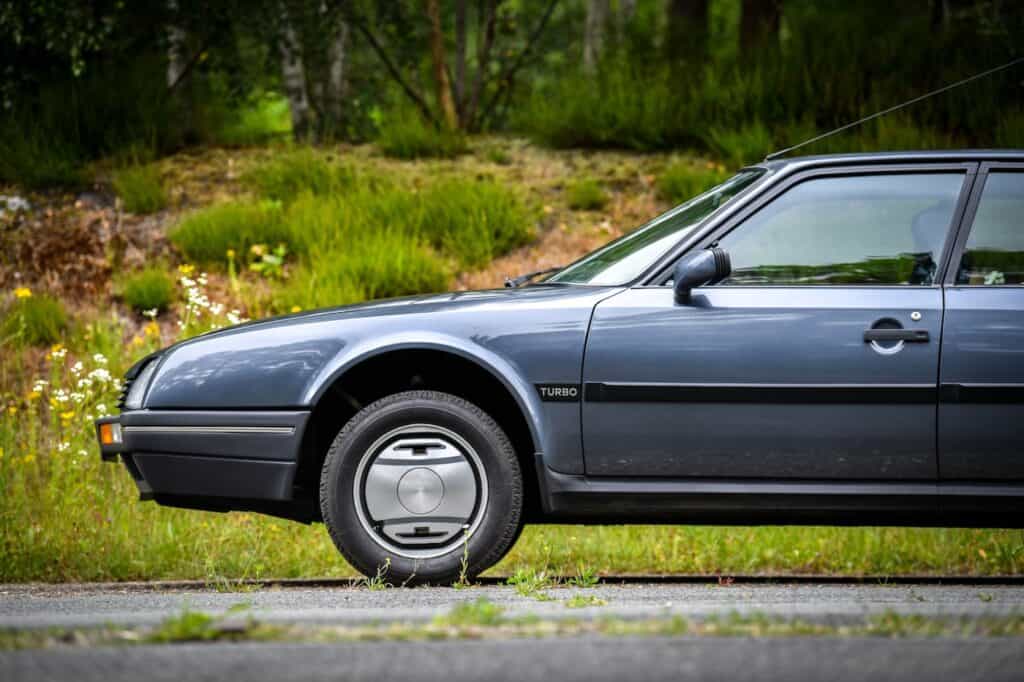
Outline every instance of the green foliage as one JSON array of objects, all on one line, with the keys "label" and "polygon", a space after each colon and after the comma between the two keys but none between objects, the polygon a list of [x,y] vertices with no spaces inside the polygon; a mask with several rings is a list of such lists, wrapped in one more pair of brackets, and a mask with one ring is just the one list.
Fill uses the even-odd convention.
[{"label": "green foliage", "polygon": [[488,148],[485,154],[485,158],[491,162],[500,165],[510,165],[513,160],[511,155],[505,148],[498,146]]},{"label": "green foliage", "polygon": [[608,204],[609,197],[598,181],[591,178],[584,178],[570,183],[566,189],[569,207],[574,210],[601,210]]},{"label": "green foliage", "polygon": [[[268,279],[279,280],[284,278],[284,265],[288,250],[286,244],[279,244],[271,251],[265,245],[257,244],[251,247],[250,251],[255,257],[254,261],[249,264],[249,269]],[[228,259],[233,262],[233,256]]]},{"label": "green foliage", "polygon": [[500,606],[481,596],[476,601],[460,603],[453,607],[449,613],[435,618],[435,624],[452,627],[495,626],[502,624],[505,620],[504,609]]},{"label": "green foliage", "polygon": [[236,201],[214,205],[197,211],[185,217],[170,233],[170,240],[184,255],[189,261],[202,264],[219,264],[225,262],[229,250],[246,255],[253,245],[285,243],[292,247],[297,246],[298,240],[293,240],[288,224],[283,218],[283,210],[279,203],[271,201],[247,202]]},{"label": "green foliage", "polygon": [[156,212],[166,207],[168,202],[167,192],[162,181],[159,170],[156,166],[151,164],[125,167],[116,171],[113,176],[112,183],[116,192],[123,202],[124,209],[130,213],[145,214]]},{"label": "green foliage", "polygon": [[771,135],[766,127],[758,120],[750,124],[738,128],[730,127],[713,127],[708,130],[705,137],[705,143],[710,150],[730,167],[735,169],[748,165],[761,162],[766,155],[775,150]]},{"label": "green foliage", "polygon": [[228,113],[220,128],[213,133],[211,141],[228,146],[237,147],[258,145],[274,139],[287,138],[291,132],[291,122],[288,100],[278,93],[260,93]]},{"label": "green foliage", "polygon": [[31,346],[44,346],[52,344],[61,339],[68,323],[63,304],[58,300],[48,295],[31,295],[26,297],[16,298],[9,306],[0,321],[0,345]]},{"label": "green foliage", "polygon": [[995,146],[1019,149],[1024,149],[1024,110],[1008,111],[998,124],[995,135]]},{"label": "green foliage", "polygon": [[670,164],[657,178],[656,186],[659,197],[673,204],[678,204],[688,200],[724,181],[729,176],[721,167],[711,164],[698,164],[690,162],[678,161]]},{"label": "green foliage", "polygon": [[266,198],[290,203],[301,194],[328,195],[341,193],[354,186],[356,179],[355,172],[349,167],[336,162],[308,147],[299,147],[274,154],[271,160],[247,171],[242,177],[243,183]]},{"label": "green foliage", "polygon": [[174,282],[164,266],[151,266],[137,273],[127,276],[123,284],[122,296],[126,304],[136,311],[141,312],[156,309],[159,313],[167,310],[175,296]]},{"label": "green foliage", "polygon": [[432,185],[419,196],[419,214],[413,216],[415,223],[410,230],[424,237],[436,248],[454,257],[460,266],[467,268],[482,267],[499,255],[530,242],[535,236],[532,217],[517,193],[491,181],[446,180]]},{"label": "green foliage", "polygon": [[426,122],[418,114],[401,110],[386,117],[380,127],[377,145],[386,156],[408,160],[422,158],[453,158],[468,151],[468,144],[465,136],[456,131],[442,130]]}]

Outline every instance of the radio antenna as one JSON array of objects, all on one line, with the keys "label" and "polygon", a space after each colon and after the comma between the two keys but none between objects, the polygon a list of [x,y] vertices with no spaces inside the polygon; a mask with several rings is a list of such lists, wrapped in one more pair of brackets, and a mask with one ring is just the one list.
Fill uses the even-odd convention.
[{"label": "radio antenna", "polygon": [[769,161],[780,157],[805,146],[860,125],[867,122],[935,96],[1012,67],[1024,62],[1024,57],[1020,57],[1011,61],[932,91],[847,124],[835,129],[816,136],[794,145],[767,155],[764,160]]}]

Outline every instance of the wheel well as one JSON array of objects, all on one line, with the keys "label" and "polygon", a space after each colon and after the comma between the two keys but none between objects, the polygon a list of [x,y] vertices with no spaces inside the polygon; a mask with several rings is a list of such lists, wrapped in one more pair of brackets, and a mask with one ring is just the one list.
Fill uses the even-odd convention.
[{"label": "wheel well", "polygon": [[380,354],[359,363],[334,380],[314,407],[305,431],[295,483],[295,498],[315,500],[319,487],[319,480],[326,452],[342,427],[362,408],[385,396],[411,389],[436,390],[456,395],[476,405],[495,419],[509,438],[517,455],[524,480],[524,518],[528,521],[540,515],[540,497],[534,457],[536,448],[527,420],[511,392],[491,372],[472,361],[448,352],[426,349],[407,349]]}]

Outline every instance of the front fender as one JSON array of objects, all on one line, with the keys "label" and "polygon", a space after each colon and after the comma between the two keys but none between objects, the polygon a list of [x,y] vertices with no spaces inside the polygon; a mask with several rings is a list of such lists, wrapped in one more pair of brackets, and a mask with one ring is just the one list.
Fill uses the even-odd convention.
[{"label": "front fender", "polygon": [[442,333],[423,332],[418,334],[398,333],[382,338],[367,339],[360,343],[342,349],[318,374],[310,383],[303,395],[303,404],[315,405],[326,390],[340,377],[357,365],[376,356],[390,352],[404,350],[434,350],[450,353],[472,362],[486,370],[503,384],[513,397],[526,418],[535,447],[538,452],[551,452],[554,444],[546,437],[550,432],[546,423],[546,415],[535,389],[524,377],[521,369],[516,367],[508,360],[482,345]]}]

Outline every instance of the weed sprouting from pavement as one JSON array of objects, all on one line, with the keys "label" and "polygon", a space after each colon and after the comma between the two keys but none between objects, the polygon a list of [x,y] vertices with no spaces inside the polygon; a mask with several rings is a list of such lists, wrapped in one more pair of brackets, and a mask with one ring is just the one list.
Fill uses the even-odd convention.
[{"label": "weed sprouting from pavement", "polygon": [[391,561],[390,557],[386,557],[384,564],[378,566],[374,576],[368,576],[361,579],[358,584],[365,587],[371,591],[381,591],[394,586],[386,582],[385,578],[390,569]]},{"label": "weed sprouting from pavement", "polygon": [[532,598],[541,601],[551,601],[552,597],[542,590],[557,587],[557,581],[545,571],[534,571],[520,566],[514,574],[507,579],[506,583],[514,587],[520,596]]}]

